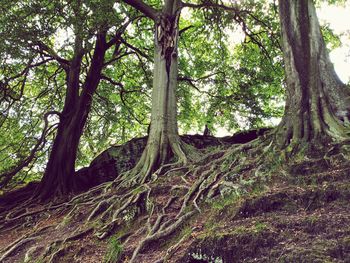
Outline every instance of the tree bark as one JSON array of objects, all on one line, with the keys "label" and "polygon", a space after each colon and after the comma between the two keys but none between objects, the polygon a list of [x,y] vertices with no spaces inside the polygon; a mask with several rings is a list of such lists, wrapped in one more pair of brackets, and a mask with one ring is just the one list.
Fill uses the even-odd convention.
[{"label": "tree bark", "polygon": [[348,136],[348,132],[347,128],[350,102],[349,98],[350,94],[348,87],[343,84],[335,73],[334,69],[329,57],[324,40],[322,36],[314,5],[312,0],[289,0],[291,1],[279,0],[279,12],[281,24],[284,60],[286,79],[286,101],[284,117],[277,130],[277,138],[281,146],[285,147],[291,144],[297,145],[306,142],[317,141],[320,139],[343,139]]},{"label": "tree bark", "polygon": [[64,107],[61,115],[56,137],[55,137],[44,175],[36,191],[35,196],[43,200],[55,196],[62,196],[79,189],[79,184],[74,177],[76,157],[80,139],[91,107],[92,97],[99,83],[103,66],[106,47],[106,32],[98,34],[90,68],[83,85],[81,93],[79,96],[79,87],[80,67],[82,60],[82,52],[81,41],[78,36],[75,46],[75,54],[70,64],[70,67],[67,73],[67,89]]},{"label": "tree bark", "polygon": [[175,155],[180,162],[187,163],[187,158],[184,150],[184,144],[181,140],[178,133],[177,118],[176,93],[178,73],[178,40],[179,30],[178,25],[181,9],[180,0],[166,0],[162,11],[158,13],[157,19],[155,21],[155,53],[153,82],[152,99],[151,124],[147,144],[139,162],[133,170],[141,174],[142,182],[146,179],[148,175],[158,167],[168,161],[171,156]]}]

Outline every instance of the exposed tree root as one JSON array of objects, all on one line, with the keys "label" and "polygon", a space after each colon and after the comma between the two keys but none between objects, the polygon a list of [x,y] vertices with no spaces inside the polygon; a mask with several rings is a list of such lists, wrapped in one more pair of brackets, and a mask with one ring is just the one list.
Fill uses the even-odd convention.
[{"label": "exposed tree root", "polygon": [[[225,191],[237,191],[241,186],[241,182],[249,179],[262,177],[269,165],[274,165],[274,161],[281,157],[279,153],[274,153],[272,136],[255,140],[245,144],[235,145],[225,150],[218,150],[208,154],[198,161],[185,164],[181,162],[163,165],[156,171],[152,173],[149,167],[144,168],[149,175],[141,174],[137,181],[131,181],[130,176],[135,170],[121,175],[114,181],[97,186],[84,193],[79,195],[64,203],[46,206],[40,210],[16,215],[1,222],[13,222],[28,216],[32,217],[36,215],[54,211],[66,214],[67,223],[76,230],[65,233],[60,239],[54,240],[49,244],[42,256],[49,261],[54,261],[66,248],[70,242],[92,233],[101,240],[113,234],[128,223],[136,220],[146,225],[118,237],[123,247],[128,248],[124,253],[124,258],[130,258],[130,262],[140,262],[140,254],[155,242],[165,240],[181,228],[189,219],[202,211],[201,206],[203,202],[215,197],[225,194]],[[26,236],[18,240],[2,251],[2,258],[10,256],[13,251],[29,243],[41,234],[38,229],[30,236]],[[176,249],[187,237],[184,236],[175,244],[167,249],[165,257],[157,262],[164,262],[173,254]],[[34,246],[27,248],[27,258],[40,248]],[[62,223],[57,231],[63,230],[68,227]]]},{"label": "exposed tree root", "polygon": [[179,241],[175,243],[175,244],[168,248],[164,257],[160,259],[155,262],[156,263],[168,262],[168,261],[173,254],[175,253],[178,248],[185,240],[189,238],[190,234],[186,234],[182,236]]},{"label": "exposed tree root", "polygon": [[30,237],[28,238],[22,238],[18,240],[9,246],[10,247],[5,248],[4,252],[0,258],[0,262],[4,261],[7,258],[14,252],[19,249],[27,243],[30,242],[35,241],[37,237]]}]

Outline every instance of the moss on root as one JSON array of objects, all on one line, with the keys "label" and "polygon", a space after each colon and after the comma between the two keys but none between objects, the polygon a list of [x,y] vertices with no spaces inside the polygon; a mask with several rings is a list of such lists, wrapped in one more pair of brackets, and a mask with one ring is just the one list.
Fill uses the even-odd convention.
[{"label": "moss on root", "polygon": [[[315,251],[313,259],[318,260],[318,256],[343,258],[349,245],[346,234],[336,237],[328,225],[331,218],[336,218],[332,227],[339,229],[340,225],[348,222],[346,215],[336,213],[346,207],[350,196],[347,172],[349,168],[341,161],[345,153],[343,146],[322,152],[324,158],[311,158],[312,153],[305,151],[293,159],[288,155],[282,155],[275,150],[271,140],[264,138],[250,143],[210,152],[199,161],[187,164],[168,164],[163,166],[142,183],[131,183],[127,177],[120,176],[113,182],[100,185],[64,203],[48,206],[33,214],[32,218],[41,218],[44,213],[56,212],[70,218],[52,232],[60,237],[47,235],[50,244],[58,240],[62,240],[43,259],[48,259],[58,251],[71,251],[65,247],[71,240],[80,235],[84,236],[85,230],[92,229],[89,238],[106,240],[112,236],[108,252],[104,254],[106,261],[159,262],[165,261],[174,262],[194,262],[194,256],[203,260],[230,262],[250,261],[289,260],[298,256],[290,250],[292,244],[296,244],[295,251]],[[325,237],[324,231],[330,235],[327,252],[318,252]],[[25,220],[26,214],[15,213],[18,225]],[[318,236],[319,243],[307,242],[313,234]],[[43,233],[33,230],[33,237],[41,237]],[[340,245],[333,245],[333,240],[342,240]],[[334,214],[323,213],[324,206]],[[308,156],[308,160],[304,160],[301,156]],[[24,250],[31,249],[28,244]],[[11,218],[5,222],[10,224]]]}]

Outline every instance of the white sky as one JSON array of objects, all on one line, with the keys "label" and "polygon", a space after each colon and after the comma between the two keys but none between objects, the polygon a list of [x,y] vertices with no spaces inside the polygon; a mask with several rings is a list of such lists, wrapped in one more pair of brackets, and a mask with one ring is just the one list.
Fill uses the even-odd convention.
[{"label": "white sky", "polygon": [[341,39],[342,46],[334,50],[330,53],[330,57],[335,67],[337,73],[343,82],[348,83],[350,80],[350,2],[348,2],[343,6],[329,5],[325,3],[322,4],[320,8],[318,8],[317,13],[321,24],[329,23],[331,29],[337,34],[341,35],[340,39]]}]

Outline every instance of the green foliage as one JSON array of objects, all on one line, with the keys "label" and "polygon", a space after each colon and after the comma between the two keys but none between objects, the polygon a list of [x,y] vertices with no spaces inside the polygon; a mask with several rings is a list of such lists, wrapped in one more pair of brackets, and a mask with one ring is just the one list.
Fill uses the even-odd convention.
[{"label": "green foliage", "polygon": [[327,45],[328,50],[332,50],[337,48],[341,46],[340,36],[335,34],[334,33],[330,27],[329,23],[321,27],[323,37]]},{"label": "green foliage", "polygon": [[339,5],[340,6],[345,4],[346,2],[346,0],[316,0],[315,3],[317,6],[324,2],[328,3],[329,4]]},{"label": "green foliage", "polygon": [[104,261],[106,263],[117,263],[119,260],[123,251],[123,248],[121,242],[114,236],[109,239],[108,244],[107,252],[105,256]]},{"label": "green foliage", "polygon": [[266,223],[257,221],[254,226],[254,230],[253,231],[257,233],[259,233],[267,229],[268,227]]},{"label": "green foliage", "polygon": [[[212,8],[190,11],[186,15],[187,20],[183,19],[180,24],[183,28],[192,26],[181,35],[180,48],[180,79],[179,96],[180,110],[179,114],[180,126],[185,132],[194,129],[201,131],[206,123],[212,132],[217,127],[224,127],[230,131],[234,131],[266,125],[266,121],[272,117],[277,118],[282,117],[283,103],[283,93],[282,80],[283,74],[281,53],[279,49],[279,23],[272,4],[267,8],[268,12],[260,11],[267,9],[263,1],[257,4],[248,1],[243,5],[252,12],[251,16],[243,14],[240,18],[244,21],[240,25],[232,12]],[[247,28],[246,37],[241,28]],[[260,17],[258,22],[252,17]],[[236,38],[243,38],[238,42]]]},{"label": "green foliage", "polygon": [[[118,42],[106,52],[102,79],[93,98],[92,106],[79,147],[75,169],[88,165],[94,157],[111,145],[121,144],[135,137],[145,136],[150,119],[153,61],[154,23],[127,4],[110,0],[49,1],[37,0],[30,1],[22,0],[18,1],[2,0],[0,10],[0,174],[17,166],[28,156],[40,137],[44,124],[43,115],[49,111],[62,111],[66,92],[66,71],[56,57],[70,61],[74,52],[74,42],[77,35],[82,39],[84,51],[80,82],[84,83],[90,65],[97,32],[102,29],[107,30],[107,41],[111,40],[119,31],[121,25],[129,21],[127,29],[122,35],[122,42]],[[222,127],[231,132],[264,126],[279,119],[283,115],[284,95],[282,57],[279,42],[279,23],[276,7],[272,1],[260,1],[246,0],[240,2],[240,8],[244,11],[239,14],[219,8],[210,7],[197,9],[183,8],[180,20],[179,59],[178,120],[181,133],[192,132],[201,133],[206,124],[214,134]],[[46,143],[39,148],[30,164],[13,178],[11,186],[39,179],[43,173],[56,131],[59,119],[55,116],[49,116],[50,131],[46,137]],[[330,49],[340,46],[339,39],[326,24],[323,28],[323,34]],[[158,0],[144,1],[159,10],[163,3]]]}]

